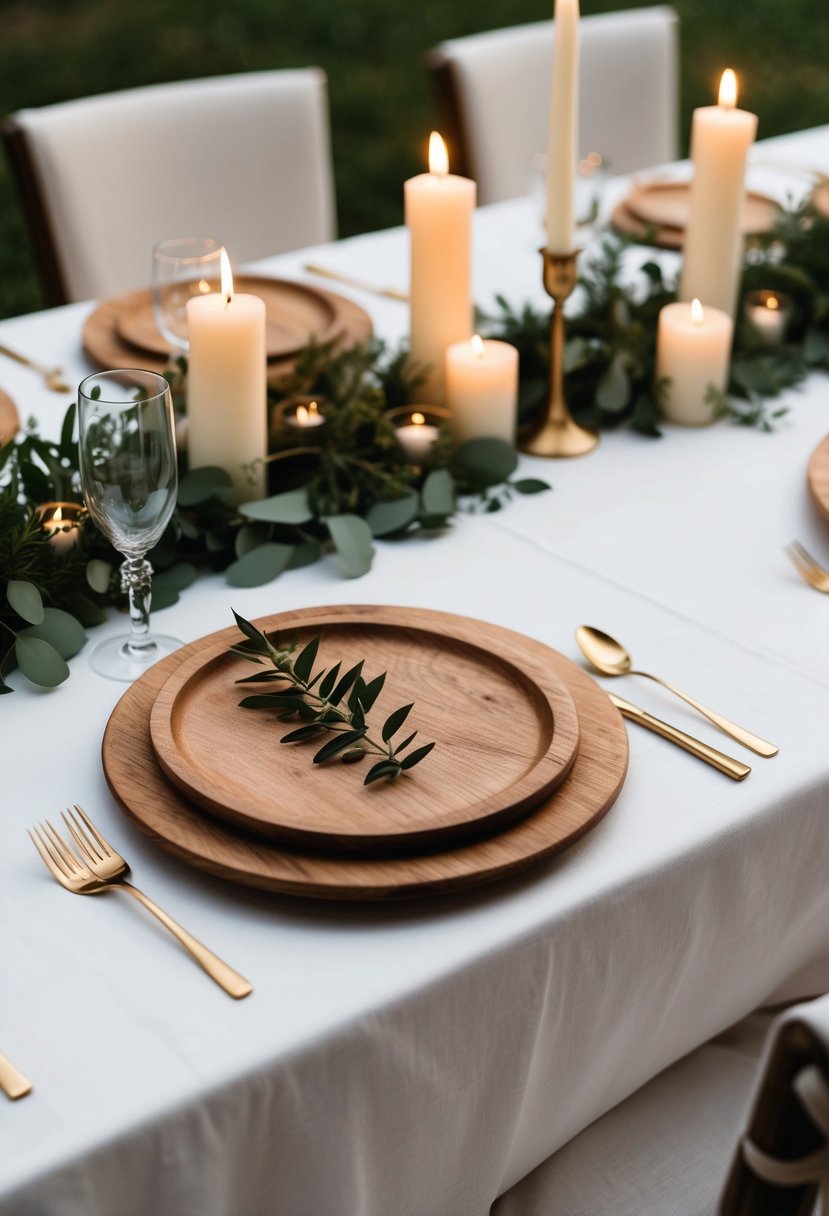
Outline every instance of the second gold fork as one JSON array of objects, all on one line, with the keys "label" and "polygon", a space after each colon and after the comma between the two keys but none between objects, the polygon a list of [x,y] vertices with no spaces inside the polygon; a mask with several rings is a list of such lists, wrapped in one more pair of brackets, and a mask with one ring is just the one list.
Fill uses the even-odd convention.
[{"label": "second gold fork", "polygon": [[798,541],[794,541],[787,547],[786,551],[797,571],[805,581],[816,590],[825,594],[829,594],[829,573]]}]

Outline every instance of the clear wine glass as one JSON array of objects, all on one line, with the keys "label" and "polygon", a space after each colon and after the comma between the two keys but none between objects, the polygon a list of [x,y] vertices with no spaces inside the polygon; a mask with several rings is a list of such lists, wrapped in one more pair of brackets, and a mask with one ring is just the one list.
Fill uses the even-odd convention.
[{"label": "clear wine glass", "polygon": [[149,634],[152,568],[144,555],[159,541],[175,509],[177,490],[177,463],[173,404],[167,380],[152,372],[128,369],[98,373],[85,378],[78,390],[79,437],[79,463],[85,501],[94,523],[126,560],[121,567],[121,583],[129,598],[130,633],[100,643],[91,654],[92,669],[109,678],[130,681],[141,675],[152,663],[182,645],[174,638]]},{"label": "clear wine glass", "polygon": [[220,256],[224,246],[214,238],[184,237],[166,240],[156,245],[153,250],[152,287],[153,312],[157,328],[165,340],[173,347],[186,353],[189,349],[186,308],[188,300],[195,296],[220,291]]}]

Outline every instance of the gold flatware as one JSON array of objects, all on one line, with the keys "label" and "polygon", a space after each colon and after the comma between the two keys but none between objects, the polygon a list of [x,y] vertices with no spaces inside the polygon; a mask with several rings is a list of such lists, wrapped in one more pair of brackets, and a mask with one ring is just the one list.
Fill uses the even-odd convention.
[{"label": "gold flatware", "polygon": [[72,388],[64,381],[62,369],[58,367],[50,368],[4,345],[0,345],[0,354],[9,358],[40,373],[49,389],[58,392],[70,392]]},{"label": "gold flatware", "polygon": [[742,762],[719,751],[690,735],[648,713],[648,712],[613,694],[608,694],[609,698],[624,717],[674,743],[688,752],[707,763],[734,780],[741,781],[751,772],[751,768]]},{"label": "gold flatware", "polygon": [[778,754],[779,747],[740,727],[697,701],[666,681],[649,673],[633,669],[631,656],[619,642],[594,627],[580,626],[576,632],[577,643],[590,664],[601,674],[612,677],[624,675],[638,675],[657,683],[693,707],[726,734],[758,754],[767,758]]},{"label": "gold flatware", "polygon": [[409,295],[401,290],[394,288],[379,286],[340,272],[315,264],[305,264],[303,268],[307,272],[347,285],[368,293],[405,302],[409,302]]},{"label": "gold flatware", "polygon": [[32,1091],[32,1083],[4,1056],[0,1053],[0,1087],[9,1099],[16,1100],[25,1096]]},{"label": "gold flatware", "polygon": [[787,547],[786,551],[797,571],[805,581],[814,589],[825,594],[829,594],[829,573],[798,541],[794,541]]},{"label": "gold flatware", "polygon": [[30,831],[29,835],[48,870],[59,883],[73,894],[94,895],[115,887],[128,891],[170,931],[198,964],[223,990],[235,999],[244,998],[252,992],[252,985],[179,925],[125,878],[130,872],[127,861],[109,845],[82,809],[76,804],[74,810],[63,813],[63,818],[79,852],[74,851],[48,821]]}]

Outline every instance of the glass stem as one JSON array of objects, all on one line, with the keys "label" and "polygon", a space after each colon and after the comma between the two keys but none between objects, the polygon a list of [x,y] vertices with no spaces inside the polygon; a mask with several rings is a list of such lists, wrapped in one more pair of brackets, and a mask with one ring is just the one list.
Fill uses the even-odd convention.
[{"label": "glass stem", "polygon": [[151,598],[151,580],[153,571],[150,563],[145,558],[129,558],[121,565],[121,589],[129,594],[130,635],[124,647],[128,653],[142,655],[156,646],[149,633]]}]

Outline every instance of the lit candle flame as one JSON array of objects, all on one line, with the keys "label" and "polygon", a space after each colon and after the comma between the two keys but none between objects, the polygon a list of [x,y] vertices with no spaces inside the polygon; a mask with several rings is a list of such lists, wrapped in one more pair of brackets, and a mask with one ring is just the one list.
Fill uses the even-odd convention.
[{"label": "lit candle flame", "polygon": [[203,278],[198,281],[198,291],[202,294],[208,294],[212,291],[212,287],[209,281]]},{"label": "lit candle flame", "polygon": [[224,247],[220,254],[221,278],[221,293],[225,300],[226,306],[231,303],[233,296],[233,276],[228,256]]},{"label": "lit candle flame", "polygon": [[430,173],[436,176],[444,177],[448,174],[449,168],[447,147],[445,142],[438,132],[432,131],[430,135],[428,159]]},{"label": "lit candle flame", "polygon": [[471,340],[471,346],[473,354],[478,358],[483,358],[484,354],[484,345],[483,341],[479,335],[475,334]]},{"label": "lit candle flame", "polygon": [[51,522],[54,523],[61,523],[63,519],[62,508],[58,506],[53,514]]},{"label": "lit candle flame", "polygon": [[702,325],[704,320],[703,308],[699,299],[695,298],[692,302],[691,307],[691,320],[694,325]]},{"label": "lit candle flame", "polygon": [[303,403],[298,406],[296,412],[296,419],[299,426],[306,426],[310,424],[311,419],[316,418],[319,412],[317,401],[311,401],[307,408]]},{"label": "lit candle flame", "polygon": [[736,76],[733,70],[729,68],[724,71],[721,78],[718,101],[719,106],[725,109],[735,109],[737,101],[737,81]]},{"label": "lit candle flame", "polygon": [[425,417],[422,413],[418,412],[414,412],[411,417],[411,423],[416,426],[423,426],[425,423]]},{"label": "lit candle flame", "polygon": [[765,302],[767,309],[774,310],[779,309],[780,305],[779,299],[775,296],[769,296]]}]

